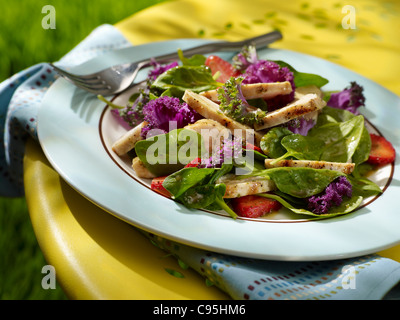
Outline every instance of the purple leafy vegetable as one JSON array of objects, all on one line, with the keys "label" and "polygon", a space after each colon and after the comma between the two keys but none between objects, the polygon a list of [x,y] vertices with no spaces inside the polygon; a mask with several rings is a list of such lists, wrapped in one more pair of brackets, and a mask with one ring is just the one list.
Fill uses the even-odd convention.
[{"label": "purple leafy vegetable", "polygon": [[352,186],[345,176],[341,176],[332,182],[328,185],[323,193],[319,195],[311,196],[308,200],[308,209],[313,212],[317,214],[326,214],[332,206],[339,206],[342,202],[344,197],[352,197]]},{"label": "purple leafy vegetable", "polygon": [[363,94],[363,88],[355,82],[351,82],[349,87],[345,88],[343,91],[336,93],[332,93],[328,102],[327,103],[328,106],[336,108],[343,109],[347,110],[357,115],[359,115],[358,108],[365,105],[365,98]]},{"label": "purple leafy vegetable", "polygon": [[143,128],[141,133],[143,137],[150,137],[148,135],[152,129],[158,129],[167,134],[170,130],[182,128],[187,125],[193,123],[201,118],[199,114],[188,106],[186,103],[181,103],[179,98],[166,96],[162,96],[149,102],[143,106],[143,111],[144,120],[148,122],[148,125]]}]

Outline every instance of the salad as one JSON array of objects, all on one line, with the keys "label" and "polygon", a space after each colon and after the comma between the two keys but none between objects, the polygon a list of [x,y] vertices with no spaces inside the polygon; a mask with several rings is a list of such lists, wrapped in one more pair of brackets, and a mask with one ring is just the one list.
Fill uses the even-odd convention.
[{"label": "salad", "polygon": [[318,219],[350,213],[357,209],[366,198],[380,194],[383,190],[367,177],[372,171],[395,161],[395,151],[391,143],[382,136],[368,132],[365,119],[359,108],[366,105],[362,87],[349,79],[349,85],[341,91],[327,92],[320,89],[329,81],[322,76],[298,71],[285,62],[259,59],[255,48],[251,46],[244,48],[229,62],[216,55],[184,57],[179,49],[179,61],[164,65],[155,62],[142,88],[131,96],[127,105],[120,106],[106,100],[115,115],[127,129],[126,133],[113,144],[112,149],[118,156],[131,158],[132,166],[138,177],[151,180],[151,189],[190,208],[218,211],[223,210],[233,218],[241,217],[256,218],[267,215],[284,207],[296,214]]}]

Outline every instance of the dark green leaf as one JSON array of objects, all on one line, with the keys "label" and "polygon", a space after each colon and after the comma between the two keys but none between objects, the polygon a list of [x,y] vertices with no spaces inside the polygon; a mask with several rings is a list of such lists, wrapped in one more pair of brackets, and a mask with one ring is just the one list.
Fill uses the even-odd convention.
[{"label": "dark green leaf", "polygon": [[188,265],[184,262],[182,260],[178,259],[178,263],[181,268],[185,270],[189,269],[189,265]]},{"label": "dark green leaf", "polygon": [[[310,131],[310,135],[317,135],[314,131],[324,130],[324,125],[331,123],[335,123],[346,122],[338,129],[345,131],[345,127],[352,126],[356,126],[350,134],[347,140],[348,143],[352,141],[359,141],[352,155],[352,162],[356,163],[357,165],[362,163],[368,159],[371,147],[371,141],[369,133],[365,126],[364,121],[360,119],[353,119],[357,117],[357,116],[349,111],[330,107],[326,106],[322,111],[318,118],[316,126]],[[347,123],[347,121],[351,121]]]},{"label": "dark green leaf", "polygon": [[275,127],[268,131],[268,133],[263,136],[260,143],[260,147],[267,156],[271,158],[278,158],[285,154],[288,151],[281,145],[281,141],[285,136],[294,134],[290,130],[284,127]]},{"label": "dark green leaf", "polygon": [[190,57],[191,58],[186,58],[183,54],[182,50],[180,49],[178,49],[178,54],[181,61],[183,65],[190,66],[201,66],[205,64],[206,58],[204,55],[197,54]]},{"label": "dark green leaf", "polygon": [[221,85],[220,83],[215,80],[212,76],[211,72],[208,67],[204,66],[181,66],[170,69],[165,72],[158,77],[152,84],[152,88],[158,89],[163,91],[168,90],[175,90],[174,93],[179,92],[182,94],[187,90],[191,90],[194,92],[200,92],[215,89]]},{"label": "dark green leaf", "polygon": [[191,167],[189,168],[184,168],[178,171],[173,173],[166,178],[163,183],[163,187],[169,191],[175,198],[179,198],[183,194],[189,189],[203,182],[216,171],[212,168],[207,168],[199,169],[195,167]]},{"label": "dark green leaf", "polygon": [[[328,123],[321,126],[315,127],[309,132],[309,136],[325,142],[324,148],[320,150],[320,160],[336,162],[352,162],[352,158],[361,141],[364,134],[364,119],[362,115],[356,116],[344,122]],[[357,155],[357,158],[362,158],[361,155]]]},{"label": "dark green leaf", "polygon": [[282,158],[293,157],[300,160],[319,160],[321,150],[325,145],[324,141],[317,138],[309,137],[298,134],[292,134],[286,136],[282,138],[281,143],[283,147],[287,150],[286,154],[282,156]]},{"label": "dark green leaf", "polygon": [[215,286],[214,285],[214,284],[210,279],[206,278],[205,281],[207,287]]},{"label": "dark green leaf", "polygon": [[291,71],[293,72],[294,76],[294,83],[296,87],[300,87],[314,85],[318,87],[321,87],[327,84],[329,81],[325,78],[316,74],[315,74],[300,72],[295,69],[290,65],[283,61],[277,60],[273,62],[275,62],[282,67],[286,67]]},{"label": "dark green leaf", "polygon": [[215,185],[207,184],[205,185],[201,185],[188,189],[183,195],[178,198],[179,201],[183,203],[186,207],[199,209],[207,207],[216,201],[216,198],[223,198],[226,189],[224,184],[219,184]]},{"label": "dark green leaf", "polygon": [[257,98],[259,99],[248,99],[247,101],[249,105],[255,108],[258,108],[264,111],[267,111],[268,113],[268,106],[265,100],[261,98]]},{"label": "dark green leaf", "polygon": [[348,176],[348,178],[352,185],[354,195],[361,196],[365,198],[376,195],[382,193],[382,191],[377,184],[366,178],[362,178],[358,179],[352,176]]},{"label": "dark green leaf", "polygon": [[205,149],[201,135],[192,130],[180,129],[175,129],[166,134],[159,135],[137,142],[135,149],[136,154],[150,172],[158,176],[168,175],[181,169],[192,160],[200,156]]},{"label": "dark green leaf", "polygon": [[280,195],[274,194],[264,193],[266,194],[258,194],[260,196],[276,200],[278,201],[286,208],[297,214],[301,215],[310,216],[316,219],[318,219],[336,216],[346,214],[351,212],[358,208],[363,198],[360,196],[353,196],[350,198],[344,199],[340,206],[332,206],[328,213],[322,214],[317,214],[310,211],[303,205],[299,203],[288,201],[287,198]]},{"label": "dark green leaf", "polygon": [[171,275],[178,278],[184,278],[185,276],[180,272],[170,268],[164,268],[165,271]]},{"label": "dark green leaf", "polygon": [[281,167],[264,170],[263,174],[268,176],[272,180],[273,180],[276,186],[280,191],[295,197],[304,198],[320,193],[334,180],[343,174],[336,171],[324,169],[316,169],[305,167]]}]

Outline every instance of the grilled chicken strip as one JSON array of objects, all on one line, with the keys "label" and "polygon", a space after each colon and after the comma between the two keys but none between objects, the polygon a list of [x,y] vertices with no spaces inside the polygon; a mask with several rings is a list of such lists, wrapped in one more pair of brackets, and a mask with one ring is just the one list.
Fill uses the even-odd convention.
[{"label": "grilled chicken strip", "polygon": [[[284,95],[288,94],[292,92],[292,87],[289,81],[283,81],[285,82],[266,83],[246,84],[242,84],[241,88],[244,98],[249,99],[253,99],[262,98],[267,99],[275,97],[279,95]],[[200,94],[213,101],[218,103],[218,95],[217,90],[206,91],[201,93]]]},{"label": "grilled chicken strip", "polygon": [[146,120],[135,127],[128,131],[123,135],[112,145],[112,149],[117,155],[121,156],[125,154],[134,148],[136,143],[140,140],[142,140],[141,133],[142,128],[147,125],[147,124]]},{"label": "grilled chicken strip", "polygon": [[322,99],[323,98],[323,94],[321,90],[316,86],[314,85],[309,85],[311,86],[298,87],[295,91],[295,98],[299,98],[301,94],[302,95],[310,94],[312,93],[317,95],[318,97]]},{"label": "grilled chicken strip", "polygon": [[321,110],[326,104],[324,100],[323,100],[315,94],[310,93],[312,94],[298,95],[293,102],[281,108],[274,111],[270,112],[262,119],[262,123],[254,126],[256,130],[260,130],[276,126],[289,121],[296,118],[309,114],[309,113]]},{"label": "grilled chicken strip", "polygon": [[234,198],[241,197],[247,195],[251,195],[271,191],[276,189],[274,182],[264,177],[254,177],[244,178],[237,176],[234,174],[228,174],[223,176],[216,181],[216,183],[224,183],[226,186],[226,190],[224,198]]},{"label": "grilled chicken strip", "polygon": [[188,125],[183,128],[195,131],[200,134],[203,138],[205,144],[205,148],[210,154],[214,151],[220,149],[221,143],[224,139],[229,139],[232,135],[231,131],[218,122],[214,120],[208,119],[201,119],[193,123]]},{"label": "grilled chicken strip", "polygon": [[139,158],[140,157],[135,157],[132,161],[132,167],[135,171],[137,175],[139,178],[150,179],[157,177],[147,169],[143,163]]},{"label": "grilled chicken strip", "polygon": [[285,167],[307,167],[317,169],[327,169],[341,172],[346,174],[350,174],[354,170],[355,164],[353,163],[347,163],[333,162],[321,161],[299,160],[281,160],[274,163],[275,159],[265,159],[265,164],[264,162],[266,168]]},{"label": "grilled chicken strip", "polygon": [[254,131],[254,129],[246,125],[240,123],[232,119],[219,110],[219,105],[204,96],[201,95],[186,89],[183,99],[189,106],[200,114],[205,118],[214,120],[218,122],[225,127],[229,129],[234,136],[236,130],[239,130],[243,138],[247,141],[259,147],[259,144],[263,135],[260,133]]}]

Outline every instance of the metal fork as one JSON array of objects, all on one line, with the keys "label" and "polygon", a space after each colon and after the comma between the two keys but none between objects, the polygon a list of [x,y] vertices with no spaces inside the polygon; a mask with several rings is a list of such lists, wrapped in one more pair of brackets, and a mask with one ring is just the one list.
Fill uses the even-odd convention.
[{"label": "metal fork", "polygon": [[[165,63],[179,58],[177,52],[158,56],[135,62],[113,66],[95,73],[84,75],[78,75],[70,73],[50,63],[56,72],[77,86],[96,95],[112,95],[123,91],[133,85],[138,72],[143,68],[151,66],[154,61],[161,63]],[[247,45],[253,45],[257,48],[263,47],[275,41],[282,39],[282,34],[278,31],[274,31],[263,35],[235,42],[222,41],[218,42],[213,42],[187,49],[182,51],[184,56],[191,56],[195,54],[203,54],[221,51],[238,51]]]}]

